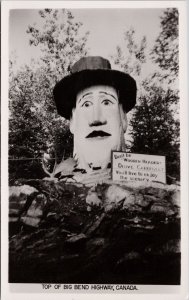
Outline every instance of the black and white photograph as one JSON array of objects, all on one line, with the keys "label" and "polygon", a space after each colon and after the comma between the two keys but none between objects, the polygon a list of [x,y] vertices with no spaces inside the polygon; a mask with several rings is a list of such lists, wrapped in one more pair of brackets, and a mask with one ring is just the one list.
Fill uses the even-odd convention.
[{"label": "black and white photograph", "polygon": [[[14,5],[13,1],[9,1],[8,10],[7,87],[7,101],[1,100],[7,109],[7,170],[7,199],[2,199],[7,205],[7,283],[9,287],[24,286],[40,286],[40,293],[72,293],[115,294],[139,294],[143,288],[152,287],[156,293],[180,293],[183,283],[186,289],[186,234],[188,223],[186,216],[188,197],[182,191],[187,175],[183,180],[183,121],[186,117],[184,91],[186,79],[183,71],[184,43],[182,48],[181,42],[186,36],[182,23],[185,9],[185,1],[175,1],[159,4],[154,1],[136,3],[125,1],[119,5],[112,5],[113,1],[100,6],[100,1],[88,3],[56,2],[36,1],[36,5]],[[14,299],[14,288],[9,299]]]}]

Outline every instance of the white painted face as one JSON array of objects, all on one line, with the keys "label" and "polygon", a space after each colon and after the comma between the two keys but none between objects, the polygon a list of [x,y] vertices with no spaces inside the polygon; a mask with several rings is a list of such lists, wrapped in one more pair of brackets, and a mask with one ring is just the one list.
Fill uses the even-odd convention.
[{"label": "white painted face", "polygon": [[89,171],[95,168],[106,168],[111,160],[111,151],[116,150],[118,151],[123,150],[124,144],[124,132],[126,131],[127,125],[126,114],[124,114],[121,105],[119,104],[118,95],[114,87],[97,85],[87,88],[78,93],[76,100],[76,107],[72,112],[72,118],[70,122],[70,129],[74,136],[74,156],[78,163],[78,167]]}]

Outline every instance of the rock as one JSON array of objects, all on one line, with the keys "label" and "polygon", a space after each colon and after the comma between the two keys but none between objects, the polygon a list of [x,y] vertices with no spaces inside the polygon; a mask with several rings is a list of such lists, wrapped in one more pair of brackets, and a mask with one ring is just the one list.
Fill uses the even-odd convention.
[{"label": "rock", "polygon": [[142,204],[142,203],[139,204],[143,206],[147,206],[152,203],[157,201],[157,197],[154,195],[146,195],[146,194],[142,197],[144,198],[143,205]]},{"label": "rock", "polygon": [[115,203],[108,203],[106,204],[105,204],[104,208],[105,212],[108,212],[114,209],[115,209],[116,206]]},{"label": "rock", "polygon": [[128,261],[139,259],[141,257],[139,253],[134,251],[132,251],[124,255],[124,257],[119,260],[118,263],[118,264]]},{"label": "rock", "polygon": [[85,234],[81,233],[82,234],[75,235],[71,237],[66,240],[66,243],[71,244],[75,244],[79,242],[83,241],[87,239],[87,236]]},{"label": "rock", "polygon": [[126,197],[130,196],[131,192],[128,191],[120,187],[115,185],[112,185],[107,189],[106,193],[105,198],[106,196],[106,203],[116,203],[116,204],[121,201],[125,199],[126,199]]},{"label": "rock", "polygon": [[19,209],[15,209],[11,208],[9,210],[9,216],[14,216],[19,214]]},{"label": "rock", "polygon": [[159,213],[164,213],[165,215],[165,207],[164,207],[160,204],[158,203],[156,203],[152,205],[150,210],[152,211],[150,212]]},{"label": "rock", "polygon": [[166,215],[167,216],[171,216],[175,215],[175,211],[168,205],[163,205],[162,203],[158,202],[156,203],[155,203],[151,206],[150,211],[154,213],[161,213]]},{"label": "rock", "polygon": [[107,247],[106,240],[105,238],[94,237],[93,239],[88,239],[87,243],[86,244],[86,248],[89,253],[93,253],[93,255],[98,256],[98,251],[100,251],[100,252]]},{"label": "rock", "polygon": [[94,238],[92,241],[92,245],[95,246],[100,247],[104,246],[105,242],[105,239],[103,238]]},{"label": "rock", "polygon": [[86,203],[91,206],[101,206],[102,202],[100,198],[99,200],[98,194],[95,192],[93,192],[89,190],[88,194],[86,198]]},{"label": "rock", "polygon": [[114,209],[120,205],[125,208],[126,207],[131,204],[134,204],[135,198],[134,194],[130,191],[119,186],[115,185],[110,185],[112,186],[109,186],[105,193],[105,195],[104,208],[106,212],[111,210]]},{"label": "rock", "polygon": [[18,217],[14,217],[10,216],[9,219],[10,224],[11,223],[18,222],[19,220],[19,218]]},{"label": "rock", "polygon": [[170,196],[173,205],[178,206],[176,207],[180,207],[180,194],[179,190],[175,190],[174,192],[173,190],[171,197]]},{"label": "rock", "polygon": [[136,198],[134,193],[129,193],[125,200],[124,201],[123,206],[124,210],[125,208],[129,208],[131,206],[135,204]]},{"label": "rock", "polygon": [[19,197],[22,194],[26,195],[30,195],[36,192],[38,193],[38,190],[32,186],[28,185],[25,185],[25,184],[21,186],[11,186],[9,189],[9,197],[11,198],[13,196]]},{"label": "rock", "polygon": [[90,235],[95,233],[95,232],[99,227],[104,219],[106,215],[105,213],[101,213],[103,214],[99,217],[98,217],[96,221],[92,223],[92,224],[88,229],[87,227],[86,234],[87,236],[91,236]]},{"label": "rock", "polygon": [[46,217],[49,219],[50,218],[56,218],[57,214],[54,212],[49,212]]},{"label": "rock", "polygon": [[25,185],[33,185],[37,191],[30,195],[11,196],[9,227],[10,240],[9,247],[9,283],[21,283],[64,282],[65,284],[78,283],[124,284],[124,283],[169,285],[180,284],[180,215],[179,186],[171,186],[154,184],[142,186],[134,186],[129,183],[122,184],[109,183],[97,184],[90,186],[43,180],[29,180],[21,183]]},{"label": "rock", "polygon": [[[26,214],[28,209],[31,205],[33,201],[37,196],[39,192],[36,188],[26,184],[19,186],[12,186],[10,187],[9,200],[9,218],[10,216],[9,223],[10,221],[9,232],[10,236],[15,235],[15,233],[19,230],[20,230],[22,225],[25,224],[32,227],[37,227],[40,221],[38,218],[39,215],[42,215],[42,211],[39,212],[38,208],[34,213],[34,209],[30,210],[29,216],[27,218]],[[29,218],[33,216],[35,218]]]},{"label": "rock", "polygon": [[164,188],[160,188],[149,186],[150,187],[145,187],[145,188],[141,190],[141,194],[142,193],[146,195],[151,195],[156,197],[157,198],[163,199],[167,194],[167,190]]},{"label": "rock", "polygon": [[26,225],[33,227],[38,227],[39,223],[40,223],[41,219],[37,217],[23,216],[22,216],[20,220],[22,220],[20,221]]},{"label": "rock", "polygon": [[30,207],[27,212],[27,216],[35,218],[38,217],[42,217],[43,213],[43,210],[35,204],[38,202],[34,201],[33,201],[32,205]]},{"label": "rock", "polygon": [[37,217],[41,218],[43,215],[44,210],[46,203],[47,205],[47,200],[46,196],[42,194],[38,194],[33,200],[27,211],[27,216],[35,218]]},{"label": "rock", "polygon": [[13,208],[15,212],[15,213],[19,215],[20,213],[24,208],[28,200],[28,199],[32,199],[38,194],[38,190],[28,185],[25,185],[21,186],[12,186],[10,187],[9,198],[9,213],[13,212]]}]

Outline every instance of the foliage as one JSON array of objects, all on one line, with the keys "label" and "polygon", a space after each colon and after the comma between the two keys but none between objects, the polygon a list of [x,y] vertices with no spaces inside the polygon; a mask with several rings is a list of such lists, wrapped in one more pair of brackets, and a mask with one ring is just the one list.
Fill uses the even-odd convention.
[{"label": "foliage", "polygon": [[167,173],[171,176],[179,179],[179,172],[178,168],[179,160],[179,142],[178,138],[180,134],[179,129],[179,124],[178,120],[175,120],[173,116],[171,107],[178,103],[178,93],[173,92],[171,89],[164,90],[164,89],[155,85],[151,85],[150,81],[146,81],[144,85],[145,87],[145,93],[140,98],[140,105],[135,108],[132,119],[131,119],[130,123],[132,127],[131,135],[133,140],[133,143],[130,149],[131,152],[138,153],[156,155],[161,155],[166,156],[166,165]]},{"label": "foliage", "polygon": [[112,57],[116,66],[117,64],[124,72],[129,74],[133,76],[133,77],[140,76],[142,69],[143,64],[146,62],[146,37],[144,36],[141,41],[137,44],[135,41],[135,31],[132,27],[131,29],[125,32],[124,35],[124,50],[119,46],[117,46],[116,50],[116,54]]},{"label": "foliage", "polygon": [[89,33],[85,33],[84,35],[80,37],[79,33],[82,23],[80,22],[75,22],[73,16],[70,11],[62,9],[62,10],[45,9],[39,11],[40,17],[44,20],[44,24],[42,30],[35,26],[29,26],[27,32],[30,36],[29,44],[40,47],[43,54],[41,59],[44,64],[48,76],[55,82],[60,79],[68,73],[73,63],[77,61],[81,56],[85,56],[87,54],[86,47],[87,38]]},{"label": "foliage", "polygon": [[152,58],[156,64],[157,63],[160,67],[160,68],[167,71],[169,76],[173,74],[174,78],[178,75],[179,67],[179,58],[178,54],[179,50],[178,39],[178,9],[176,8],[170,8],[166,9],[161,17],[161,21],[160,28],[161,26],[161,31],[158,37],[155,42],[155,44],[151,53]]},{"label": "foliage", "polygon": [[61,160],[63,155],[65,158],[71,155],[73,146],[72,137],[69,131],[69,122],[57,115],[52,93],[55,83],[68,74],[71,64],[82,56],[86,55],[85,45],[87,40],[88,33],[84,34],[83,36],[79,35],[79,30],[82,24],[75,22],[71,12],[64,10],[52,10],[47,9],[39,11],[44,24],[41,30],[34,26],[29,26],[27,31],[30,36],[30,45],[39,46],[43,52],[40,60],[30,67],[26,66],[21,69],[15,74],[12,67],[14,63],[10,62],[10,83],[9,87],[10,111],[9,136],[9,153],[10,159],[34,158],[34,160],[28,160],[10,161],[9,166],[10,175],[14,178],[23,177],[37,178],[45,175],[41,166],[41,159],[44,153],[50,154],[51,162],[53,165]]},{"label": "foliage", "polygon": [[130,74],[136,79],[137,85],[137,105],[131,113],[132,115],[129,126],[130,139],[130,146],[127,142],[129,151],[137,153],[160,155],[166,155],[167,174],[176,177],[178,180],[180,175],[179,152],[179,141],[180,133],[178,115],[179,100],[178,91],[173,85],[176,81],[178,73],[178,10],[174,9],[165,9],[161,17],[160,26],[160,31],[150,55],[153,61],[153,72],[147,76],[142,70],[145,65],[150,63],[146,47],[147,40],[144,36],[141,41],[136,42],[135,32],[132,29],[124,34],[124,48],[118,46],[116,55],[114,57],[114,61],[119,67],[123,71]]}]

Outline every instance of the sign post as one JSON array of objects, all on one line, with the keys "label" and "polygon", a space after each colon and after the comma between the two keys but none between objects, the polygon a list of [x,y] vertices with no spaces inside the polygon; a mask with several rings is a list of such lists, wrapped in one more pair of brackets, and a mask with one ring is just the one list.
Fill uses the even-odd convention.
[{"label": "sign post", "polygon": [[130,181],[147,182],[154,181],[159,182],[166,183],[166,175],[165,160],[165,156],[147,155],[122,152],[112,151],[112,179],[116,181]]}]

